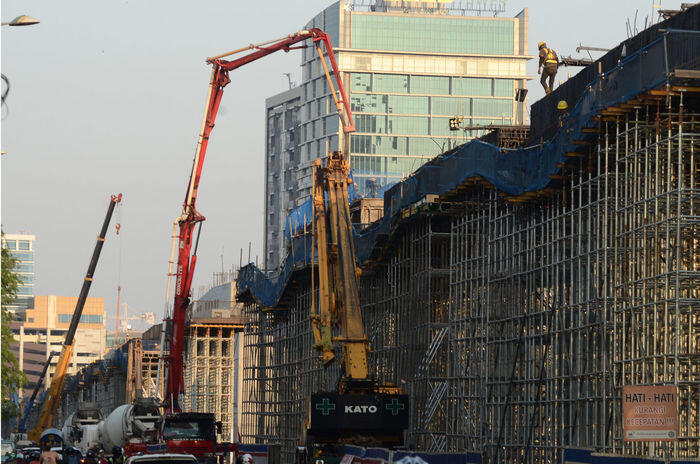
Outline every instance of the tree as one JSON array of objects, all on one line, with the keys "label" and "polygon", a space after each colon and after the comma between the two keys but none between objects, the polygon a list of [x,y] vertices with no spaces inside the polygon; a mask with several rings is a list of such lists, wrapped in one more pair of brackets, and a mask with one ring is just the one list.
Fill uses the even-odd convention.
[{"label": "tree", "polygon": [[7,307],[15,301],[18,287],[21,282],[20,278],[13,271],[17,261],[3,245],[1,251],[1,304],[2,316],[1,339],[1,366],[0,379],[2,394],[2,408],[1,412],[3,421],[18,415],[19,410],[10,397],[11,394],[16,393],[26,384],[26,376],[19,368],[19,363],[9,347],[14,341],[10,326],[14,314]]}]

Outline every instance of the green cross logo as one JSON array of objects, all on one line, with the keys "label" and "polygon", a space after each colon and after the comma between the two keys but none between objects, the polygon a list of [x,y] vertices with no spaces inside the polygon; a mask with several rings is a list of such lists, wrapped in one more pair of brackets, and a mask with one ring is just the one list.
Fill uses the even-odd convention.
[{"label": "green cross logo", "polygon": [[404,404],[398,402],[397,398],[393,398],[391,402],[391,403],[385,405],[386,409],[391,411],[392,415],[398,415],[400,410],[401,411],[405,409]]},{"label": "green cross logo", "polygon": [[334,410],[336,409],[335,405],[329,402],[328,398],[324,398],[321,403],[317,403],[316,405],[316,409],[322,411],[322,414],[325,416],[329,415],[330,411]]}]

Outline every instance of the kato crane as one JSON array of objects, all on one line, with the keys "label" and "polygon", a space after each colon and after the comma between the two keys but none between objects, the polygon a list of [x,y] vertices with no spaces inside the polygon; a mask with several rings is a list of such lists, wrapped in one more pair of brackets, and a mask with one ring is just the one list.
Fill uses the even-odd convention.
[{"label": "kato crane", "polygon": [[[350,164],[340,151],[330,153],[325,168],[321,159],[314,162],[313,184],[312,261],[312,285],[316,285],[313,270],[314,252],[318,257],[319,313],[315,301],[316,291],[312,288],[311,322],[315,349],[320,351],[320,359],[326,366],[335,359],[334,343],[342,344],[341,372],[337,392],[318,392],[307,398],[307,421],[305,429],[305,448],[298,448],[297,463],[304,464],[321,461],[325,464],[339,463],[344,455],[344,444],[395,447],[403,444],[404,432],[408,425],[408,397],[396,386],[379,384],[368,372],[369,344],[364,330],[359,295],[359,277],[361,272],[357,265],[349,207],[348,187],[353,182],[350,176]],[[339,329],[339,336],[333,337],[333,329],[336,325]]]}]

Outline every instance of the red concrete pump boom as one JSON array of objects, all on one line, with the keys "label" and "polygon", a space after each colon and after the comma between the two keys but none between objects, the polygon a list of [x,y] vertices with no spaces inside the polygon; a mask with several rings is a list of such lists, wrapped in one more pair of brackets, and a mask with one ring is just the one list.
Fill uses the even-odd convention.
[{"label": "red concrete pump boom", "polygon": [[[196,198],[209,138],[212,131],[221,100],[224,88],[230,81],[228,72],[279,50],[289,51],[307,46],[292,46],[309,38],[313,41],[319,55],[345,133],[355,132],[355,128],[348,99],[342,83],[329,36],[321,30],[316,28],[295,33],[283,38],[255,45],[250,45],[231,52],[206,59],[213,67],[206,107],[183,208],[182,215],[174,221],[173,251],[169,276],[176,276],[173,310],[171,320],[168,378],[166,389],[166,411],[171,412],[180,412],[179,395],[184,392],[183,371],[183,357],[185,320],[196,261],[197,245],[192,254],[192,243],[194,227],[206,219],[196,209]],[[338,88],[336,92],[325,62],[319,42],[324,44]],[[222,58],[247,50],[255,50],[250,53],[232,61],[227,61]],[[174,275],[172,269],[175,243],[178,247],[177,267]]]}]

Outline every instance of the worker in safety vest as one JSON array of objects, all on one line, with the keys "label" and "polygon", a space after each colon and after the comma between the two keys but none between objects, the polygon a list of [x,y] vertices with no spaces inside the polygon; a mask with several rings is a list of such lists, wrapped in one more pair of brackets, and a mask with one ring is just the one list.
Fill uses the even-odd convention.
[{"label": "worker in safety vest", "polygon": [[[550,48],[547,48],[546,42],[541,42],[538,44],[539,54],[539,59],[538,74],[542,74],[541,80],[541,84],[545,90],[547,95],[553,91],[554,81],[558,68],[558,58],[556,52]],[[549,85],[547,85],[547,79],[549,79]],[[544,66],[544,71],[541,70]]]},{"label": "worker in safety vest", "polygon": [[565,100],[561,100],[557,105],[558,120],[559,122],[558,123],[559,127],[562,127],[566,119],[568,118],[569,114],[569,108],[567,103]]}]

